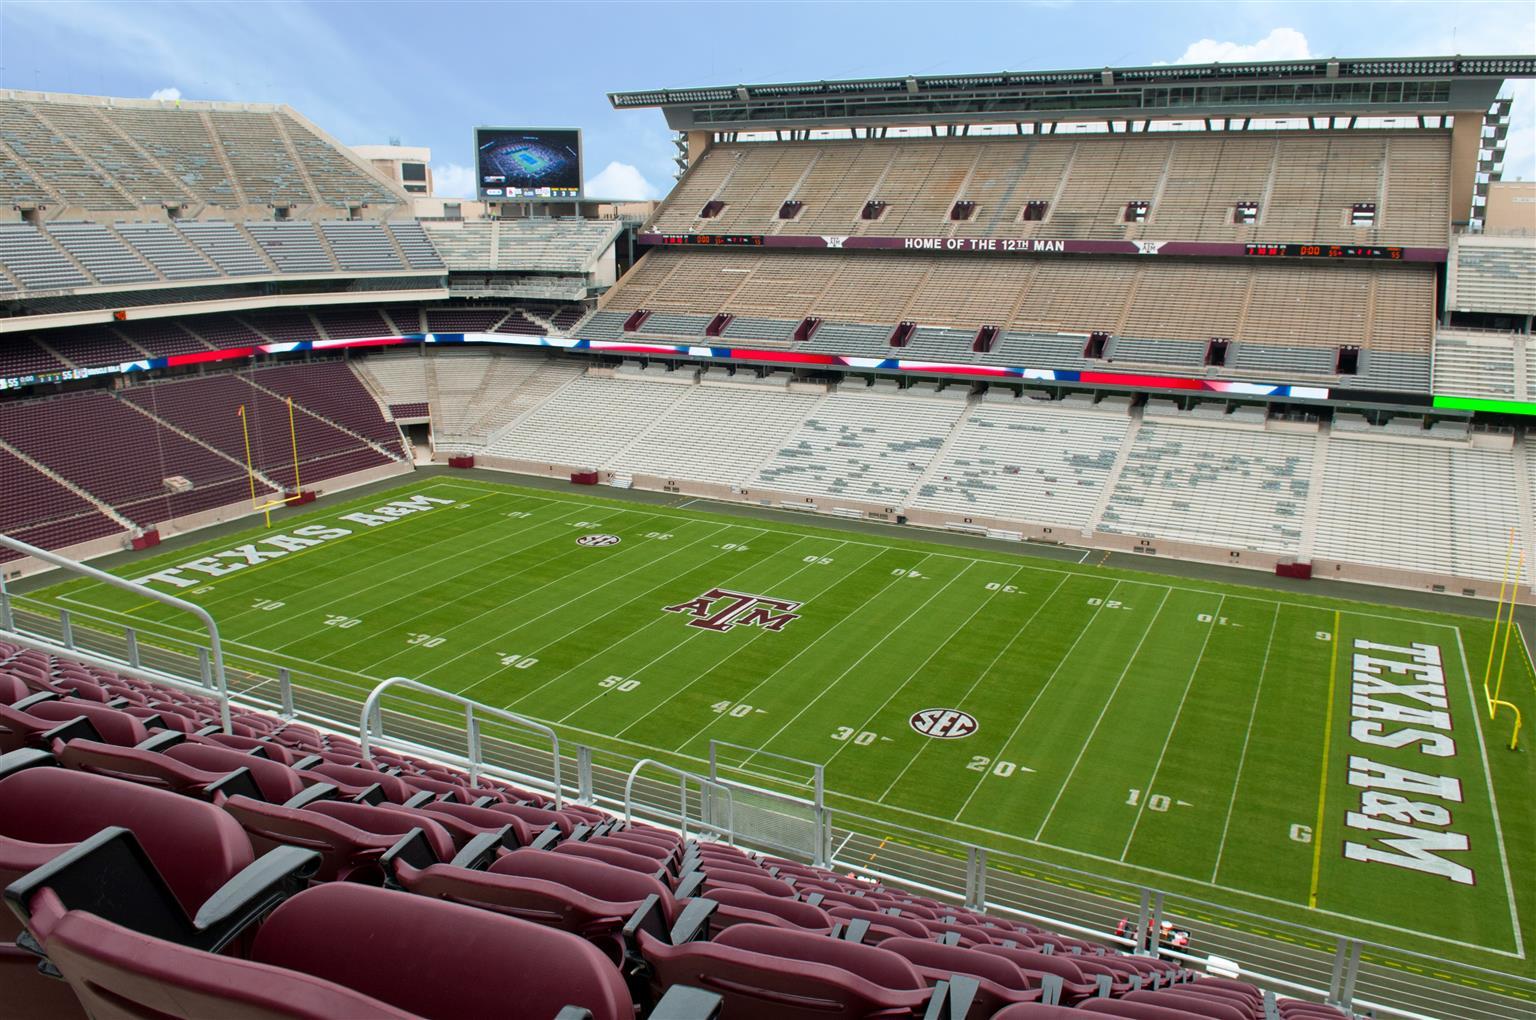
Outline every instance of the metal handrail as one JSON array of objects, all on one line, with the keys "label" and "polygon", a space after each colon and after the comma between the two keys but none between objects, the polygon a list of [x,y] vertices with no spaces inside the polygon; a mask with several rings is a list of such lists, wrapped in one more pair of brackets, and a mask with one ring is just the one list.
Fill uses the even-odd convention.
[{"label": "metal handrail", "polygon": [[[212,674],[211,678],[217,690],[221,724],[225,733],[232,733],[230,704],[225,673],[222,646],[217,625],[206,610],[196,604],[149,588],[0,533],[0,547],[4,547],[105,584],[192,614],[202,623],[208,632]],[[0,602],[7,606],[5,629],[12,630],[8,609],[9,603],[2,574],[0,576]],[[82,654],[70,648],[65,654],[76,655]]]},{"label": "metal handrail", "polygon": [[687,785],[690,780],[698,783],[702,793],[705,787],[717,789],[725,793],[727,808],[726,824],[724,828],[702,818],[698,819],[700,831],[708,830],[726,837],[727,844],[734,845],[734,800],[731,789],[725,784],[696,773],[689,772],[650,758],[639,759],[626,776],[624,792],[624,815],[626,822],[633,822],[633,785],[640,771],[649,765],[679,777],[680,794],[679,827],[686,838],[688,829],[687,806]]},{"label": "metal handrail", "polygon": [[479,728],[481,715],[536,733],[549,739],[552,750],[554,799],[557,809],[563,805],[563,789],[559,737],[552,728],[529,718],[483,704],[457,694],[445,691],[408,678],[396,676],[382,681],[369,694],[363,703],[358,728],[362,757],[372,760],[370,748],[374,737],[373,724],[377,722],[379,739],[384,737],[382,715],[378,710],[380,699],[386,690],[400,686],[464,706],[468,753],[465,757],[472,782],[478,781],[481,770],[486,764],[483,760]]}]

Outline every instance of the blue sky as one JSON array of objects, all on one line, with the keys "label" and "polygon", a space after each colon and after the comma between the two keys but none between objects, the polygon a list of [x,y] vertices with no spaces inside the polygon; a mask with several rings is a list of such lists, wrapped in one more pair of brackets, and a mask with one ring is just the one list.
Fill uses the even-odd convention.
[{"label": "blue sky", "polygon": [[[1125,3],[1054,0],[1002,3],[407,3],[83,3],[0,0],[0,87],[136,97],[177,94],[187,98],[288,103],[346,144],[400,142],[431,147],[440,193],[468,189],[472,126],[479,123],[583,127],[588,176],[599,193],[632,198],[666,191],[673,171],[671,138],[658,111],[615,112],[605,99],[608,90],[865,76],[1323,56],[1536,52],[1536,3],[1520,2]],[[1506,176],[1536,179],[1536,87],[1525,81],[1511,86],[1517,102]]]}]

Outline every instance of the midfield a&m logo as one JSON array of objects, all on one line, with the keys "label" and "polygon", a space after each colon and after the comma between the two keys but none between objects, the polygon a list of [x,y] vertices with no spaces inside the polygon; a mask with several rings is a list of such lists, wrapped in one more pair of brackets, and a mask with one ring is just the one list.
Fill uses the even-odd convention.
[{"label": "midfield a&m logo", "polygon": [[664,611],[690,615],[695,618],[688,621],[687,625],[723,632],[738,626],[759,626],[776,633],[800,617],[793,611],[802,604],[797,602],[716,588],[712,589],[685,603],[664,607]]}]

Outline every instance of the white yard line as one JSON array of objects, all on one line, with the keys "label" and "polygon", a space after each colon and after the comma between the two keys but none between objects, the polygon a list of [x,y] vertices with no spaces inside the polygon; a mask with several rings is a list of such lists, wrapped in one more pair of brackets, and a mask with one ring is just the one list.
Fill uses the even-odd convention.
[{"label": "white yard line", "polygon": [[[935,641],[933,649],[921,663],[912,669],[902,683],[896,686],[887,697],[854,731],[859,732],[865,730],[890,704],[928,665],[945,647],[968,627],[972,621],[1002,593],[1002,585],[1012,583],[1023,568],[1019,568],[987,596],[949,636],[942,641]],[[830,766],[837,756],[852,743],[851,739],[842,742],[824,762],[823,766]]]},{"label": "white yard line", "polygon": [[[999,757],[1017,736],[1044,694],[1050,687],[1061,670],[1089,631],[1103,609],[1105,603],[1122,582],[1116,579],[1097,605],[1080,632],[1058,661],[1041,686],[1037,690],[1012,730],[992,757]],[[956,823],[985,783],[989,773],[983,773],[976,781],[971,791],[959,809],[949,821]]]},{"label": "white yard line", "polygon": [[1260,700],[1281,608],[1277,605],[1268,638],[1241,751],[1236,775],[1227,801],[1228,805],[1211,878],[1212,884],[1216,881],[1237,799],[1238,792]]},{"label": "white yard line", "polygon": [[[663,701],[634,719],[617,732],[621,735],[626,733],[647,718],[671,704],[679,697],[712,674],[714,670],[738,653],[750,647],[757,641],[767,636],[769,632],[759,630],[730,653],[680,688],[669,695]],[[820,564],[803,563],[782,581],[773,582],[777,585],[785,584],[792,578],[807,570],[820,566]],[[696,633],[673,646],[659,658],[664,658],[689,640],[703,636],[703,631],[695,629]],[[822,593],[846,579],[847,574],[836,578],[823,589]],[[840,543],[830,551],[834,552],[843,547]],[[866,560],[853,569],[858,569],[870,561]],[[799,600],[804,604],[807,600]]]},{"label": "white yard line", "polygon": [[[1156,781],[1177,726],[1182,716],[1182,712],[1212,636],[1217,628],[1225,598],[1218,600],[1217,608],[1210,614],[1212,619],[1201,645],[1201,649],[1189,674],[1181,699],[1148,783],[1143,788],[1149,801],[1155,788]],[[1143,802],[1136,812],[1131,830],[1122,849],[1120,860],[1124,861],[1141,818],[1145,815],[1147,805]]]},{"label": "white yard line", "polygon": [[[502,631],[444,662],[435,664],[430,668],[437,670],[495,643],[560,610],[640,571],[650,569],[665,560],[724,532],[730,531],[732,526],[726,525],[709,532],[693,541],[673,548],[663,555],[610,578],[536,615],[519,621],[517,626],[507,631]],[[452,629],[456,629],[495,612],[501,612],[509,606],[552,585],[568,581],[572,576],[603,565],[599,557],[586,567],[551,581],[502,604],[495,606],[457,624]],[[461,695],[499,674],[493,672],[457,691]],[[751,532],[762,533],[762,529],[743,529]]]},{"label": "white yard line", "polygon": [[1468,695],[1475,723],[1474,728],[1477,738],[1493,822],[1507,895],[1509,915],[1517,954],[1523,959],[1524,950],[1506,847],[1483,734],[1481,712],[1472,686],[1471,673],[1461,632],[1459,627],[1454,629]]},{"label": "white yard line", "polygon": [[[523,694],[505,707],[511,708],[536,694],[595,659],[612,653],[624,643],[648,632],[651,628],[665,624],[672,619],[658,610],[656,618],[609,644],[599,647],[589,655],[538,687]],[[690,628],[679,641],[675,642],[654,658],[637,669],[628,672],[626,679],[645,671],[693,639],[703,634],[702,629]],[[557,643],[588,624],[596,622],[671,583],[671,578],[593,620],[588,620],[536,650],[540,651]],[[767,559],[756,562],[728,575],[728,582],[770,562],[772,556],[788,551],[806,539],[802,537],[774,553]],[[561,723],[608,693],[605,689],[562,718]],[[705,562],[710,563],[731,551],[723,551]]]},{"label": "white yard line", "polygon": [[1171,594],[1171,589],[1166,589],[1158,606],[1119,675],[1112,690],[1105,699],[1093,726],[1084,740],[1073,764],[1038,828],[1033,839],[1039,840],[1054,813],[1094,738],[1116,694],[1135,663],[1148,636],[1155,628],[1156,621]]},{"label": "white yard line", "polygon": [[[957,708],[963,708],[974,692],[991,674],[997,665],[1025,633],[1044,608],[1055,596],[1065,584],[1068,578],[1062,577],[1048,595],[1035,608],[1028,618],[1019,627],[1008,641],[955,704]],[[883,802],[921,757],[924,750],[933,745],[933,741],[924,741],[878,799]]]}]

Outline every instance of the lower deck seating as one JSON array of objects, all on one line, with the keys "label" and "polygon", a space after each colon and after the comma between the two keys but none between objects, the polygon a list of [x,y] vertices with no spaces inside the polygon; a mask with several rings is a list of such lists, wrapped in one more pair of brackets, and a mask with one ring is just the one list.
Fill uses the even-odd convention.
[{"label": "lower deck seating", "polygon": [[984,516],[1082,528],[1088,525],[1119,452],[1119,446],[1131,422],[1124,409],[1094,410],[1072,401],[1052,402],[1009,399],[979,404],[965,420],[959,434],[918,491],[912,505],[917,508],[943,511],[957,518]]},{"label": "lower deck seating", "polygon": [[1218,423],[1183,424],[1148,419],[1143,422],[1110,497],[1100,529],[1112,533],[1285,553],[1296,553],[1300,548],[1315,437],[1224,427]]}]

